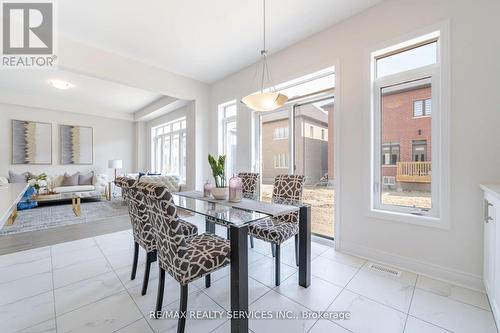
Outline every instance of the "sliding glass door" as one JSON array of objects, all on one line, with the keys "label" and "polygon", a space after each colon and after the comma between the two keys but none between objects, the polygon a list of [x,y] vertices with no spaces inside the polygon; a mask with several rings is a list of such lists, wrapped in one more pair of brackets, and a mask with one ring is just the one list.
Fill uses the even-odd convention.
[{"label": "sliding glass door", "polygon": [[334,100],[331,95],[327,97],[319,97],[288,105],[276,111],[263,113],[259,115],[258,127],[260,131],[259,160],[259,167],[261,175],[261,199],[270,202],[272,197],[273,183],[275,177],[280,174],[302,174],[306,176],[306,185],[304,191],[304,201],[312,205],[312,233],[327,237],[333,237],[334,213],[334,175],[333,158],[334,154],[333,137],[333,108]]},{"label": "sliding glass door", "polygon": [[293,109],[294,119],[294,161],[295,168],[294,173],[306,175],[306,182],[303,195],[304,202],[311,204],[312,222],[312,232],[327,237],[333,237],[334,229],[334,161],[333,120],[334,98],[325,98],[295,105]]},{"label": "sliding glass door", "polygon": [[277,175],[292,173],[291,163],[292,159],[290,133],[293,133],[291,129],[290,113],[290,106],[270,113],[265,113],[260,116],[260,125],[261,141],[260,148],[261,192],[261,199],[270,203],[271,199],[274,179]]}]

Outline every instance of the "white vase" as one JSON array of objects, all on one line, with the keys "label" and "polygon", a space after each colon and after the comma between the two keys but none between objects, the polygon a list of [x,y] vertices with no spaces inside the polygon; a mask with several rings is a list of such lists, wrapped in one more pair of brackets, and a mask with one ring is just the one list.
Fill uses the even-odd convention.
[{"label": "white vase", "polygon": [[228,187],[219,188],[215,187],[214,189],[213,187],[211,191],[213,196],[216,200],[226,200],[228,197]]}]

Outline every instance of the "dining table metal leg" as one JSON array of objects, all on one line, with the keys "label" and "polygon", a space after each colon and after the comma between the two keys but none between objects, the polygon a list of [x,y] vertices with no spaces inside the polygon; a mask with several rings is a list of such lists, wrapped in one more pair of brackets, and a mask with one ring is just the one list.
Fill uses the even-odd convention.
[{"label": "dining table metal leg", "polygon": [[298,241],[299,249],[299,285],[306,288],[310,286],[311,280],[311,205],[305,205],[300,207],[299,216],[299,243]]},{"label": "dining table metal leg", "polygon": [[[209,233],[214,234],[215,232],[215,223],[207,218],[205,218],[206,229],[206,233]],[[209,274],[205,276],[205,286],[206,288],[210,288],[211,284],[211,278],[210,274]]]},{"label": "dining table metal leg", "polygon": [[[239,227],[233,226],[230,227],[231,259],[231,273],[230,277],[231,285],[230,289],[231,305],[231,311],[233,315],[231,319],[231,333],[237,333],[248,332],[248,305],[248,225],[244,225]],[[239,314],[237,316],[233,314]]]}]

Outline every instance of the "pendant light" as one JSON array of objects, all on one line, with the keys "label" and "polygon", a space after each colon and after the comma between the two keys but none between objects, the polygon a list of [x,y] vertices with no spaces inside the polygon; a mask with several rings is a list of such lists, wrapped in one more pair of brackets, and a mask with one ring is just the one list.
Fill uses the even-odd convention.
[{"label": "pendant light", "polygon": [[[242,98],[241,102],[251,109],[257,111],[272,111],[282,106],[287,102],[288,98],[286,95],[276,92],[271,77],[269,67],[267,61],[266,38],[266,0],[263,0],[263,48],[260,53],[262,58],[260,64],[257,66],[254,81],[258,71],[261,67],[261,82],[260,92],[254,93]],[[270,91],[264,92],[264,86],[266,78],[271,85]]]}]

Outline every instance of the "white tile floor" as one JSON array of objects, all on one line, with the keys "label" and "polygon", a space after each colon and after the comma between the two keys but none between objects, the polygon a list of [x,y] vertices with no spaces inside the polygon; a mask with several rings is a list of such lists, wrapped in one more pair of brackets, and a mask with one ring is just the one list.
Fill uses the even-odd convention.
[{"label": "white tile floor", "polygon": [[[302,311],[350,311],[352,318],[344,321],[314,320],[250,320],[250,328],[254,333],[274,332],[299,333],[372,332],[392,333],[497,332],[487,298],[484,294],[445,283],[405,271],[398,279],[369,269],[365,260],[336,252],[331,247],[319,242],[313,242],[312,283],[309,289],[297,286],[297,270],[294,264],[293,244],[288,242],[283,249],[282,285],[274,287],[273,262],[269,245],[257,240],[255,248],[249,251],[249,288],[250,310],[289,310],[298,313]],[[133,242],[130,230],[7,255],[0,256],[0,329],[1,333],[17,332],[118,332],[122,333],[175,332],[177,321],[149,319],[149,313],[155,306],[158,270],[154,264],[147,295],[140,296],[145,254],[141,252],[137,279],[130,281]],[[229,269],[226,268],[212,275],[212,287],[206,290],[203,279],[190,285],[188,305],[190,310],[229,310]],[[207,320],[187,320],[186,332],[208,332],[225,333],[231,331],[227,319]],[[178,306],[179,286],[171,279],[167,279],[165,291],[164,309],[176,310]]]}]

